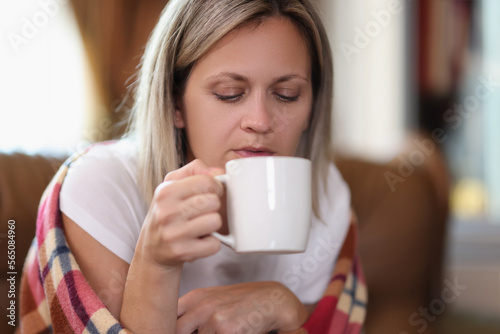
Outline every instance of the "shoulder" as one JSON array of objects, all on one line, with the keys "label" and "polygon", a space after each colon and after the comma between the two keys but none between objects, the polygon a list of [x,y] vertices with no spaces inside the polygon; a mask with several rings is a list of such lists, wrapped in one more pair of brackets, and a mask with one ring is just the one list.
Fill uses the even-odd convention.
[{"label": "shoulder", "polygon": [[[70,164],[68,174],[69,179],[84,173],[87,177],[91,176],[104,175],[112,176],[118,173],[136,173],[137,165],[137,151],[135,143],[130,140],[118,140],[120,141],[100,143],[92,146],[83,154]],[[89,175],[88,173],[94,173]]]},{"label": "shoulder", "polygon": [[128,262],[132,259],[133,252],[147,208],[137,182],[137,151],[133,142],[122,140],[117,142],[94,145],[69,165],[69,170],[62,184],[60,196],[60,210],[95,239],[121,258]]},{"label": "shoulder", "polygon": [[101,191],[114,191],[127,189],[133,187],[137,184],[137,151],[134,143],[129,140],[119,140],[121,141],[101,143],[91,146],[86,152],[70,163],[67,175],[64,180],[62,187],[63,193],[72,189],[79,192],[83,190],[89,191],[93,189]]},{"label": "shoulder", "polygon": [[137,162],[137,151],[135,143],[130,140],[120,140],[115,142],[109,142],[97,144],[91,147],[82,155],[70,164],[67,175],[63,182],[62,189],[62,197],[80,198],[86,194],[98,193],[118,198],[138,192],[137,177],[138,173]]}]

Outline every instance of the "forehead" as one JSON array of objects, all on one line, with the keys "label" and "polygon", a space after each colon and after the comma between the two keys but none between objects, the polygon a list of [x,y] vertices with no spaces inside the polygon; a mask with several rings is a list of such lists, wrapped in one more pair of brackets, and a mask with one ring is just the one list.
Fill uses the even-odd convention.
[{"label": "forehead", "polygon": [[225,67],[228,72],[235,66],[245,68],[249,68],[258,66],[279,69],[283,71],[300,71],[305,76],[309,76],[311,59],[308,44],[299,28],[289,19],[281,17],[270,17],[260,21],[246,24],[232,31],[225,36],[201,58],[197,62],[195,68],[204,63],[207,68]]}]

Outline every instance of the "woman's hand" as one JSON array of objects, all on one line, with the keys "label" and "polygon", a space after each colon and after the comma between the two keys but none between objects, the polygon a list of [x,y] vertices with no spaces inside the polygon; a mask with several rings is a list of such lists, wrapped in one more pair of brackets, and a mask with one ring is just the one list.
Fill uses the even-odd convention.
[{"label": "woman's hand", "polygon": [[164,182],[157,187],[147,216],[144,223],[128,273],[120,316],[123,324],[132,331],[138,333],[174,333],[176,324],[179,282],[183,263],[214,254],[220,249],[220,241],[209,235],[221,227],[221,217],[218,212],[220,205],[220,197],[223,192],[222,185],[211,176],[223,171],[217,169],[209,168],[198,159],[167,175]]},{"label": "woman's hand", "polygon": [[220,197],[223,193],[223,188],[221,183],[213,178],[214,175],[224,171],[209,167],[199,160],[194,161],[176,171],[167,174],[165,181],[156,188],[150,209],[141,232],[136,251],[144,258],[153,263],[166,268],[175,268],[180,266],[184,263],[215,254],[220,249],[220,242],[215,238],[210,233],[217,231],[222,225],[222,220],[218,211],[221,205]]},{"label": "woman's hand", "polygon": [[276,330],[285,332],[297,330],[307,319],[309,314],[306,308],[290,290],[281,283],[268,281],[270,282],[255,282],[224,286],[196,289],[179,298],[178,309],[177,334],[190,334],[196,331],[200,334],[211,334],[215,333],[222,334],[228,333],[261,334]]}]

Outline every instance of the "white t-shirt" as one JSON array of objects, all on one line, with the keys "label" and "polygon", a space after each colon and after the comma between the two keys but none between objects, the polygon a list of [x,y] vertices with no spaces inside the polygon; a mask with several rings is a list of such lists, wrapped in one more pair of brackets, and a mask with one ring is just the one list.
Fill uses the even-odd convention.
[{"label": "white t-shirt", "polygon": [[[333,163],[329,169],[329,176],[327,186],[329,197],[324,194],[324,185],[320,186],[319,207],[323,223],[313,216],[307,249],[304,253],[281,255],[251,254],[238,254],[224,244],[218,253],[212,256],[184,264],[180,286],[180,296],[196,288],[234,284],[252,281],[278,281],[286,285],[305,304],[315,303],[321,298],[328,283],[339,252],[347,233],[350,220],[350,191]],[[130,140],[122,140],[109,144],[97,145],[71,165],[62,186],[60,197],[60,210],[105,247],[125,261],[131,263],[141,228],[149,207],[145,202],[138,187],[138,169],[135,143]]]}]

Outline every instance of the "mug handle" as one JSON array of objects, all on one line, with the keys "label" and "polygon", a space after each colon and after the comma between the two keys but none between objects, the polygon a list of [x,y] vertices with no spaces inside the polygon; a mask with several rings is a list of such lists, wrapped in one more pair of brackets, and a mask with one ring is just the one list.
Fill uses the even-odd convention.
[{"label": "mug handle", "polygon": [[[234,249],[235,247],[235,240],[233,235],[231,235],[231,231],[229,231],[229,235],[226,236],[221,234],[217,232],[213,232],[212,235],[213,236],[228,246]],[[224,175],[219,175],[215,176],[215,179],[219,181],[225,185],[227,188],[228,175],[226,174],[222,174]]]}]

